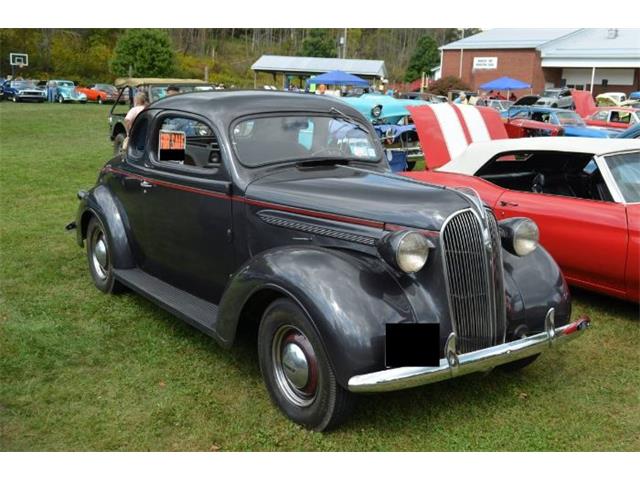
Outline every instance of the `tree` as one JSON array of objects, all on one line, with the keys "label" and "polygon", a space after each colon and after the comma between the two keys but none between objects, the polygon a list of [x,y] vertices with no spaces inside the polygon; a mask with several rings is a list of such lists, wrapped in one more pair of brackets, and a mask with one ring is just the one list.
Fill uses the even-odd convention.
[{"label": "tree", "polygon": [[306,37],[304,38],[300,55],[310,57],[336,57],[337,53],[336,46],[336,41],[327,29],[311,29]]},{"label": "tree", "polygon": [[420,38],[408,65],[405,76],[405,81],[410,82],[419,78],[421,78],[423,71],[429,73],[431,69],[437,66],[440,62],[440,56],[437,43],[430,35],[425,35]]},{"label": "tree", "polygon": [[163,77],[173,75],[175,64],[175,54],[168,34],[162,30],[140,29],[132,29],[123,34],[117,42],[110,68],[115,75],[124,76],[129,75],[129,67],[132,66],[132,74],[136,76]]},{"label": "tree", "polygon": [[448,76],[440,79],[434,82],[429,85],[429,92],[438,95],[447,95],[449,91],[454,90],[462,90],[467,91],[471,90],[470,86],[466,83],[457,77],[453,76]]}]

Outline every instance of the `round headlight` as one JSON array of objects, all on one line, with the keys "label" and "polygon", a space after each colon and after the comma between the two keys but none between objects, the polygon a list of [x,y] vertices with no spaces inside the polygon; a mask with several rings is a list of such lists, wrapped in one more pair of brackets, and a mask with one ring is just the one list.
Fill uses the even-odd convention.
[{"label": "round headlight", "polygon": [[539,243],[539,230],[535,222],[527,218],[511,218],[500,222],[501,235],[503,240],[503,246],[512,253],[519,256],[524,256],[533,252],[537,247]]},{"label": "round headlight", "polygon": [[426,263],[429,255],[429,249],[434,247],[432,243],[423,235],[415,231],[407,230],[403,230],[386,235],[378,244],[378,250],[384,260],[393,267],[408,273],[414,273],[422,269]]},{"label": "round headlight", "polygon": [[429,245],[425,237],[419,233],[410,231],[405,233],[400,239],[396,252],[396,263],[400,269],[407,273],[414,273],[422,269],[428,259],[429,249]]},{"label": "round headlight", "polygon": [[382,110],[382,106],[381,105],[377,105],[373,107],[371,111],[371,115],[375,118],[378,118],[381,114]]}]

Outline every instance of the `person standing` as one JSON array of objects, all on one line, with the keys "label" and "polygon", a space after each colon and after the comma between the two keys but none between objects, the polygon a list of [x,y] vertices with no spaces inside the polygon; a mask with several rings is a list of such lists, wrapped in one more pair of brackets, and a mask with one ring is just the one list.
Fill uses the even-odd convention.
[{"label": "person standing", "polygon": [[53,80],[49,80],[47,86],[48,102],[53,103],[51,102],[55,102],[57,93],[57,83]]},{"label": "person standing", "polygon": [[130,109],[125,117],[124,122],[128,137],[132,125],[136,118],[139,114],[148,104],[146,93],[142,92],[137,92],[134,98],[134,106]]}]

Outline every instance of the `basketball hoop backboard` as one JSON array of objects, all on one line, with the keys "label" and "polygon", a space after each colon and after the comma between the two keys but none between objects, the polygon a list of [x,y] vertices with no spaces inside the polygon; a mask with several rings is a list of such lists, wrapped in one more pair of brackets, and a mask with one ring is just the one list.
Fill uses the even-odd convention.
[{"label": "basketball hoop backboard", "polygon": [[28,54],[22,53],[10,53],[10,65],[15,66],[19,66],[20,68],[28,66]]}]

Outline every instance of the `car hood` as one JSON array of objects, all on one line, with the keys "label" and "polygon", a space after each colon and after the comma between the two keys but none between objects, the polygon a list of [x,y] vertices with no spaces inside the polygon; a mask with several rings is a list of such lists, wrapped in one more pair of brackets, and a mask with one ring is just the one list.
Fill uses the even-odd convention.
[{"label": "car hood", "polygon": [[565,136],[583,137],[594,138],[609,138],[614,136],[611,130],[607,129],[590,127],[582,126],[575,126],[563,125]]},{"label": "car hood", "polygon": [[435,231],[440,230],[445,219],[454,212],[466,208],[473,207],[473,203],[464,195],[452,189],[427,184],[389,173],[379,172],[346,166],[325,166],[323,167],[291,167],[274,172],[256,180],[248,186],[245,195],[250,204],[252,200],[259,206],[269,207],[271,203],[300,209],[386,224],[400,225]]}]

